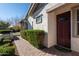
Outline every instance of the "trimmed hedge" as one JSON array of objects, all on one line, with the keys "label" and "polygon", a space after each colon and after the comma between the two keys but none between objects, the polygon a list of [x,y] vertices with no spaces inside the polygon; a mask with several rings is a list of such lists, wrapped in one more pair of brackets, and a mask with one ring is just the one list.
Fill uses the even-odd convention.
[{"label": "trimmed hedge", "polygon": [[12,31],[10,30],[0,30],[0,34],[4,34],[9,33]]},{"label": "trimmed hedge", "polygon": [[12,41],[11,42],[11,38],[8,36],[6,37],[4,37],[2,42],[0,42],[0,55],[5,56],[12,56],[13,55],[14,57],[15,53],[15,48],[16,48]]},{"label": "trimmed hedge", "polygon": [[42,48],[43,47],[43,43],[45,32],[42,30],[22,30],[21,32],[21,36],[28,41],[37,48]]},{"label": "trimmed hedge", "polygon": [[7,56],[11,55],[14,55],[15,53],[15,46],[10,46],[6,47],[2,46],[1,48],[0,46],[0,55],[9,55]]}]

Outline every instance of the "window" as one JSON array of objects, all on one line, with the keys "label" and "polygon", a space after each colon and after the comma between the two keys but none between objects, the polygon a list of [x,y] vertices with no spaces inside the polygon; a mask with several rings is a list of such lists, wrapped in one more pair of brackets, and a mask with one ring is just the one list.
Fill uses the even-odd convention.
[{"label": "window", "polygon": [[72,10],[72,22],[73,20],[72,26],[72,30],[73,36],[78,37],[79,37],[79,8],[76,8]]},{"label": "window", "polygon": [[37,17],[36,18],[36,24],[42,23],[42,15],[41,15]]}]

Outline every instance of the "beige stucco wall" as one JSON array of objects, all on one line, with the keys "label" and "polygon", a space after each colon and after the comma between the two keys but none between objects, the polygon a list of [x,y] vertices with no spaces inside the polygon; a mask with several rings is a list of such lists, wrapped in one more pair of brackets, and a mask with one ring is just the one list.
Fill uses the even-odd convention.
[{"label": "beige stucco wall", "polygon": [[[57,7],[58,3],[55,4],[49,4],[45,6],[44,9],[41,10],[41,11],[39,10],[33,16],[29,16],[28,20],[29,22],[32,25],[32,22],[33,22],[33,29],[40,29],[40,30],[44,30],[47,33],[45,39],[44,39],[44,44],[46,47],[50,47],[53,46],[57,44],[57,35],[56,32],[58,32],[56,31],[56,15],[69,11],[71,11],[71,15],[72,15],[72,10],[73,10],[73,8],[75,8],[75,6],[77,6],[78,4],[66,4],[57,8],[55,10],[54,7],[56,6]],[[73,16],[71,16],[71,50],[78,51],[79,52],[79,38],[78,37],[75,37],[72,35],[73,34],[73,28],[75,27],[73,26]],[[36,19],[34,17],[36,17],[42,14],[43,14],[43,19],[42,19],[42,23],[39,24],[36,24]],[[50,9],[50,10],[52,10],[52,11],[47,13],[47,11]],[[30,29],[30,26],[29,29]],[[56,4],[57,4],[57,5]],[[61,4],[60,4],[61,5]],[[39,11],[40,11],[40,12]]]},{"label": "beige stucco wall", "polygon": [[[76,7],[78,4],[66,4],[62,6],[56,9],[55,9],[48,13],[48,33],[49,47],[51,47],[53,45],[57,44],[56,40],[57,41],[56,31],[57,33],[56,28],[56,15],[69,11],[71,11],[71,15],[72,15],[72,9]],[[73,20],[73,16],[71,16],[71,46],[71,50],[78,51],[79,53],[79,38],[78,37],[74,37],[72,34],[73,34],[73,28],[72,30],[73,26],[73,23],[72,25]]]},{"label": "beige stucco wall", "polygon": [[53,13],[48,13],[48,47],[50,47],[54,45],[56,45],[56,38],[57,40],[56,33],[56,19],[55,12],[51,12]]},{"label": "beige stucco wall", "polygon": [[[46,33],[44,41],[44,46],[48,47],[50,44],[49,45],[48,32],[48,17],[47,10],[51,8],[52,7],[53,7],[57,4],[59,3],[49,3],[51,4],[47,4],[44,8],[39,7],[41,8],[37,11],[31,16],[29,16],[28,20],[31,25],[32,25],[32,21],[33,23],[33,29],[37,29],[44,30]],[[42,14],[43,15],[42,18],[42,23],[38,24],[36,24],[36,17]],[[29,30],[30,28],[28,24]],[[54,42],[53,41],[53,43],[54,43]]]}]

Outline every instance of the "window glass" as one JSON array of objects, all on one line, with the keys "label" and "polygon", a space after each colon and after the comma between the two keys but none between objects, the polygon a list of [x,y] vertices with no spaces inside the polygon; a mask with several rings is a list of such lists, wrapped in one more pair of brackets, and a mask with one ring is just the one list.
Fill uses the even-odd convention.
[{"label": "window glass", "polygon": [[37,24],[42,23],[42,15],[41,15],[37,17],[36,18],[36,22]]}]

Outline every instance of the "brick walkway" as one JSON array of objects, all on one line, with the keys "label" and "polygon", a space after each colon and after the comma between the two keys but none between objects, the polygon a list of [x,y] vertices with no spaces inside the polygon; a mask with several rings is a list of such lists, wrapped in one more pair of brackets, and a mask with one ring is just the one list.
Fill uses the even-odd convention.
[{"label": "brick walkway", "polygon": [[19,36],[16,36],[20,39],[19,40],[15,40],[14,42],[17,48],[18,52],[20,56],[45,56],[43,55],[47,56],[51,56],[51,54],[46,53],[34,47],[27,41],[23,39]]},{"label": "brick walkway", "polygon": [[16,36],[20,39],[18,40],[16,40],[14,41],[17,48],[18,52],[20,56],[79,56],[79,53],[75,52],[71,51],[73,52],[62,52],[58,50],[53,47],[49,48],[47,48],[40,50],[34,47],[27,41],[23,39],[19,36]]}]

